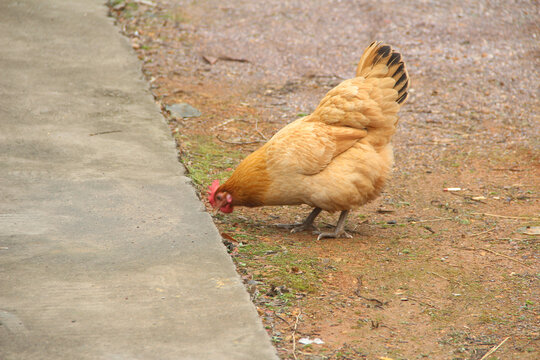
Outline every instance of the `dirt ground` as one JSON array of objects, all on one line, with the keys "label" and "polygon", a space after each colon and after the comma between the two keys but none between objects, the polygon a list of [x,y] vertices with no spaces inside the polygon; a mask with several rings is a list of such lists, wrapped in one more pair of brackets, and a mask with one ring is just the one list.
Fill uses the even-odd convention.
[{"label": "dirt ground", "polygon": [[[300,220],[311,211],[307,206],[239,209],[229,216],[218,215],[214,218],[281,359],[538,359],[540,348],[539,186],[539,124],[540,6],[538,1],[336,1],[258,1],[110,0],[110,10],[122,32],[129,37],[143,64],[142,68],[178,142],[180,158],[204,198],[206,188],[214,178],[225,179],[237,163],[287,123],[312,111],[328,90],[352,74],[364,48],[374,40],[383,40],[402,52],[412,81],[409,100],[401,111],[399,128],[394,138],[395,164],[392,178],[380,199],[351,213],[347,226],[354,238],[317,241],[311,233],[292,234],[271,225]],[[203,112],[199,118],[173,117],[164,106],[185,101]],[[317,223],[321,227],[335,225],[337,214],[324,214]],[[323,343],[302,344],[307,339],[321,339]]]}]

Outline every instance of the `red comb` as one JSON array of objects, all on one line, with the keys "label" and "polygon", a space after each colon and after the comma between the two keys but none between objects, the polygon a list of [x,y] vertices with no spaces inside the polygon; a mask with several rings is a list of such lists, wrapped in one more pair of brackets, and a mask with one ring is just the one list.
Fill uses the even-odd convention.
[{"label": "red comb", "polygon": [[219,180],[214,180],[210,186],[207,188],[209,189],[207,193],[209,194],[208,199],[211,205],[214,206],[215,206],[215,202],[214,195],[217,190],[219,187]]}]

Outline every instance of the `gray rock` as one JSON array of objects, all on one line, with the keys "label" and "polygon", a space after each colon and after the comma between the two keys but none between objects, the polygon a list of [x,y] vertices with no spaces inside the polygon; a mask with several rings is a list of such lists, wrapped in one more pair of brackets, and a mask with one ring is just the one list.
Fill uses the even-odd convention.
[{"label": "gray rock", "polygon": [[173,117],[180,118],[187,118],[198,117],[202,115],[200,111],[194,107],[186,103],[177,103],[179,104],[167,105],[164,107],[170,112]]}]

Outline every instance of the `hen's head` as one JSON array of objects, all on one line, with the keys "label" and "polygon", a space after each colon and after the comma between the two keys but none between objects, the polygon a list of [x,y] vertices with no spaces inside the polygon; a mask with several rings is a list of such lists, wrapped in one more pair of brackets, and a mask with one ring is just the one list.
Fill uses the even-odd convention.
[{"label": "hen's head", "polygon": [[214,209],[218,209],[225,213],[231,213],[233,210],[232,200],[232,195],[225,191],[218,191],[219,187],[219,180],[214,180],[209,187],[208,194],[208,199],[210,203]]}]

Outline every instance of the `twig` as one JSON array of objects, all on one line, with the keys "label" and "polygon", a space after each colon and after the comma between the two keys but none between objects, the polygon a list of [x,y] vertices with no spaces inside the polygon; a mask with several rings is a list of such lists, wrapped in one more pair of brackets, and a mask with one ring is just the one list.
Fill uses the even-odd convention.
[{"label": "twig", "polygon": [[106,131],[93,133],[89,134],[89,136],[93,136],[107,134],[121,132],[121,130],[112,130],[110,131]]},{"label": "twig", "polygon": [[498,227],[494,227],[494,228],[481,232],[474,234],[468,235],[471,237],[475,237],[480,235],[485,234],[492,231],[496,229]]},{"label": "twig", "polygon": [[287,320],[280,316],[276,313],[273,314],[279,319],[286,323],[290,328],[291,326],[291,325]]},{"label": "twig", "polygon": [[427,273],[434,275],[447,281],[451,283],[456,283],[462,286],[466,286],[460,282],[455,280],[449,279],[437,273],[428,271]]},{"label": "twig", "polygon": [[445,280],[449,282],[451,282],[451,280],[439,274],[434,272],[430,272],[428,271],[427,273],[434,275]]},{"label": "twig", "polygon": [[482,360],[486,359],[492,354],[500,347],[510,338],[508,337],[507,337],[497,345],[489,350],[480,360]]},{"label": "twig", "polygon": [[466,196],[465,199],[468,200],[469,200],[485,204],[487,204],[486,202],[479,199],[476,199],[472,196]]},{"label": "twig", "polygon": [[450,194],[464,198],[464,199],[473,201],[485,204],[487,204],[487,203],[479,199],[475,199],[473,196],[473,195],[460,194],[455,192],[450,192]]},{"label": "twig", "polygon": [[510,171],[517,172],[526,171],[525,169],[509,168],[491,168],[491,170],[498,171]]},{"label": "twig", "polygon": [[390,213],[394,213],[395,211],[396,210],[382,209],[377,209],[377,211],[375,212],[382,214]]},{"label": "twig", "polygon": [[230,61],[236,62],[249,63],[250,61],[246,59],[242,58],[235,58],[228,56],[219,56],[218,58],[219,60]]},{"label": "twig", "polygon": [[433,234],[437,233],[430,227],[426,225],[422,225],[421,227],[427,230]]},{"label": "twig", "polygon": [[268,139],[258,128],[258,118],[256,118],[255,125],[255,130],[264,140],[268,140]]},{"label": "twig", "polygon": [[361,293],[362,288],[363,284],[363,275],[359,275],[358,277],[357,275],[357,289],[354,290],[354,293],[359,297],[363,299],[372,303],[375,303],[374,306],[375,307],[381,308],[389,302],[384,302],[377,299],[364,296]]},{"label": "twig", "polygon": [[531,269],[535,270],[532,267],[521,261],[504,254],[502,254],[486,248],[476,248],[472,247],[472,248],[463,247],[460,249],[472,251],[482,250],[493,254],[499,256],[503,257],[509,260],[513,261],[522,265],[530,269]]},{"label": "twig", "polygon": [[383,302],[375,298],[371,298],[367,297],[364,296],[359,293],[359,290],[356,290],[354,291],[357,296],[363,299],[372,303],[376,303],[373,306],[377,308],[384,308],[382,307],[388,303],[389,302]]},{"label": "twig", "polygon": [[429,219],[425,220],[411,221],[411,223],[415,223],[432,222],[448,220],[452,220],[454,218],[452,217],[446,217],[448,218],[443,218]]},{"label": "twig", "polygon": [[485,213],[472,213],[470,214],[477,215],[481,215],[493,217],[504,218],[512,219],[525,220],[533,220],[535,221],[540,220],[540,218],[538,217],[531,217],[511,216],[507,216],[495,214]]},{"label": "twig", "polygon": [[296,345],[295,334],[297,329],[299,318],[300,317],[302,312],[300,308],[299,312],[296,317],[292,333],[293,347],[293,356],[295,360],[297,360],[296,351]]},{"label": "twig", "polygon": [[216,135],[216,138],[222,142],[230,144],[240,145],[253,144],[257,143],[266,142],[263,140],[245,141],[240,142],[238,141],[233,141],[222,139],[219,135]]},{"label": "twig", "polygon": [[407,299],[409,299],[413,301],[415,301],[421,304],[426,305],[433,308],[438,309],[439,309],[438,307],[434,305],[424,301],[420,300],[417,298],[409,296],[407,296]]},{"label": "twig", "polygon": [[243,122],[247,122],[246,120],[242,119],[240,119],[230,118],[212,127],[210,130],[214,130],[235,121]]}]

